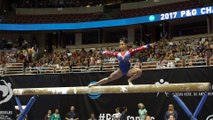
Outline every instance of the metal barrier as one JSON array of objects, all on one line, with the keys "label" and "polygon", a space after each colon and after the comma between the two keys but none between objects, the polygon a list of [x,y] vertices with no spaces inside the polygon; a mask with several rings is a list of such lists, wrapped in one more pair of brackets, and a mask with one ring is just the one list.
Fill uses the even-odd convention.
[{"label": "metal barrier", "polygon": [[209,60],[209,65],[212,66],[213,66],[213,58],[212,56]]},{"label": "metal barrier", "polygon": [[[57,74],[75,72],[91,72],[110,71],[114,71],[119,68],[119,64],[116,60],[116,62],[105,62],[101,64],[97,65],[85,66],[71,66],[73,67],[67,66],[63,66],[51,65],[39,67],[24,67],[23,63],[7,63],[3,68],[3,64],[0,68],[0,75],[22,75],[41,74]],[[175,61],[176,60],[171,60],[162,62],[162,61],[142,62],[142,70],[148,70],[165,69],[184,68],[198,67],[202,67],[213,66],[213,58],[210,58],[209,60],[202,58],[204,59],[191,59]],[[135,67],[134,65],[138,63],[136,62],[134,62],[130,64],[132,65],[130,66]]]}]

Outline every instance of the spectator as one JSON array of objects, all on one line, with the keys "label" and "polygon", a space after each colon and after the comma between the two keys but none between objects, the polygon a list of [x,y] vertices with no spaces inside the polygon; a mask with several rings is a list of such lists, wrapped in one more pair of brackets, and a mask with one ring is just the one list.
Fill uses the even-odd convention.
[{"label": "spectator", "polygon": [[165,114],[165,120],[168,120],[170,116],[170,115],[174,116],[175,120],[177,120],[178,116],[178,114],[174,108],[174,105],[173,104],[169,104],[168,107],[168,109]]},{"label": "spectator", "polygon": [[157,60],[153,57],[153,53],[152,55],[151,53],[147,60],[147,62],[152,62]]},{"label": "spectator", "polygon": [[112,116],[113,120],[120,120],[121,116],[120,109],[121,108],[117,107],[115,108],[115,112]]},{"label": "spectator", "polygon": [[141,120],[145,120],[145,119],[147,115],[147,109],[146,111],[145,107],[143,103],[139,103],[138,106],[139,110],[138,108],[138,112],[140,119]]},{"label": "spectator", "polygon": [[148,114],[145,119],[146,120],[152,120],[150,116]]},{"label": "spectator", "polygon": [[163,55],[157,63],[157,68],[159,69],[166,68],[166,60],[164,60],[164,56]]},{"label": "spectator", "polygon": [[51,116],[51,120],[61,120],[60,114],[59,113],[59,109],[55,109],[55,111]]},{"label": "spectator", "polygon": [[51,120],[51,116],[52,112],[51,110],[48,110],[47,114],[45,116],[44,120]]},{"label": "spectator", "polygon": [[139,59],[136,59],[136,62],[134,66],[133,67],[137,68],[142,69],[142,64]]},{"label": "spectator", "polygon": [[174,116],[175,115],[170,115],[168,120],[176,120]]},{"label": "spectator", "polygon": [[92,113],[91,112],[90,117],[88,120],[97,120],[94,113]]},{"label": "spectator", "polygon": [[127,114],[126,114],[128,110],[128,108],[124,106],[121,114],[120,120],[127,120]]},{"label": "spectator", "polygon": [[89,65],[91,65],[89,66],[96,65],[96,61],[94,57],[92,57],[91,56],[90,61]]},{"label": "spectator", "polygon": [[79,120],[79,116],[77,112],[75,112],[75,107],[74,106],[70,106],[70,110],[66,115],[65,119],[68,120],[72,119],[75,120]]},{"label": "spectator", "polygon": [[103,62],[101,57],[98,57],[97,62],[96,64],[99,65],[103,64],[101,63]]}]

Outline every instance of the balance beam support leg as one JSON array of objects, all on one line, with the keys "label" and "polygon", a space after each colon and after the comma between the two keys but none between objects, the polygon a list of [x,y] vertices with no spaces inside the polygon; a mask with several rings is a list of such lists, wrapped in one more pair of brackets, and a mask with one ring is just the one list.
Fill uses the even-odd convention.
[{"label": "balance beam support leg", "polygon": [[24,120],[24,118],[27,114],[36,100],[37,98],[37,96],[35,96],[31,97],[31,98],[27,104],[26,107],[21,113],[18,118],[18,120]]},{"label": "balance beam support leg", "polygon": [[18,97],[16,96],[15,95],[15,99],[18,106],[20,112],[23,112],[23,109],[20,101]]},{"label": "balance beam support leg", "polygon": [[197,117],[201,110],[203,106],[207,99],[208,95],[209,94],[205,93],[202,98],[194,113],[193,116],[196,117]]},{"label": "balance beam support leg", "polygon": [[194,118],[191,112],[181,99],[177,96],[175,95],[173,95],[174,98],[179,105],[184,111],[191,120],[195,120],[197,119],[194,119]]}]

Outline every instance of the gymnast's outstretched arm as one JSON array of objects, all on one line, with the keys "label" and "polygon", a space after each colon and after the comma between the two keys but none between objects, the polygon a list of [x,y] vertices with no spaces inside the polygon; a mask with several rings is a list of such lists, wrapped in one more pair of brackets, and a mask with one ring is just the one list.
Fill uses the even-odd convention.
[{"label": "gymnast's outstretched arm", "polygon": [[142,51],[147,49],[154,48],[154,47],[156,44],[157,43],[152,43],[150,44],[144,45],[137,48],[135,48],[131,50],[130,51],[131,54],[133,54],[137,52]]}]

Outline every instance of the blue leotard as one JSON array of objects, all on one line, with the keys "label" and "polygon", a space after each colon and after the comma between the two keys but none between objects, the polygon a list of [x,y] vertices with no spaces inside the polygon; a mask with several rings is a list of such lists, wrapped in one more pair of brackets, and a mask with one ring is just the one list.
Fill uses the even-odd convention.
[{"label": "blue leotard", "polygon": [[141,47],[129,50],[126,51],[126,52],[122,54],[121,52],[116,52],[104,51],[103,54],[106,55],[113,56],[117,57],[119,63],[119,67],[123,75],[127,75],[128,72],[130,68],[131,62],[130,64],[130,59],[133,54],[139,51],[144,50],[150,47],[148,46],[150,45],[143,45],[145,46],[141,46]]}]

